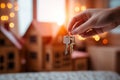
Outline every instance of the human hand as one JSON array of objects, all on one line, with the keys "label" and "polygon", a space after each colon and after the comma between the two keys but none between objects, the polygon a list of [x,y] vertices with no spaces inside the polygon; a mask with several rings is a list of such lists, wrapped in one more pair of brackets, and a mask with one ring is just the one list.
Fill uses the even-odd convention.
[{"label": "human hand", "polygon": [[120,15],[120,11],[118,11],[116,13],[116,9],[89,9],[87,10],[82,12],[74,17],[73,18],[68,26],[68,30],[70,33],[76,35],[74,34],[78,34],[82,36],[83,37],[87,37],[97,34],[102,33],[106,31],[108,31],[114,28],[119,25],[118,23],[120,20],[115,16],[118,16],[118,12],[119,12],[119,17]]}]

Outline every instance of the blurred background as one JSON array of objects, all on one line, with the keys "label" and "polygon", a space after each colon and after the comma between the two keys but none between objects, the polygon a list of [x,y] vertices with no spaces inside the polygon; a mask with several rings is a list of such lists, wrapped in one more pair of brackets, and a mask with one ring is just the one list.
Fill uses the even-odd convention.
[{"label": "blurred background", "polygon": [[120,73],[120,26],[119,26],[111,31],[103,33],[104,34],[95,35],[89,38],[84,38],[79,35],[75,35],[75,40],[74,51],[71,53],[70,51],[68,55],[64,55],[65,49],[65,44],[62,43],[63,37],[64,36],[68,34],[67,29],[68,22],[70,21],[72,17],[83,11],[87,9],[100,8],[113,8],[119,6],[120,6],[120,0],[0,0],[0,73],[8,73],[29,72],[50,71],[79,71],[83,70],[88,71],[86,70],[95,71],[113,71],[119,73]]}]

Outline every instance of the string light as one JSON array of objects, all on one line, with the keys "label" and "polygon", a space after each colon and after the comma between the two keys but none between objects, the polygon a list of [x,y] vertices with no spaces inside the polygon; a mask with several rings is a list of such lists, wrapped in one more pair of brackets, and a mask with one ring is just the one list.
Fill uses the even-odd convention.
[{"label": "string light", "polygon": [[13,4],[15,5],[14,10],[17,11],[18,11],[18,3],[16,2]]},{"label": "string light", "polygon": [[5,3],[1,3],[0,7],[1,5],[1,8],[5,8]]},{"label": "string light", "polygon": [[10,3],[7,3],[7,7],[10,9],[14,6]]},{"label": "string light", "polygon": [[87,38],[84,38],[79,35],[77,35],[78,39],[81,40],[85,40]]},{"label": "string light", "polygon": [[86,10],[86,6],[81,6],[81,11],[82,11]]},{"label": "string light", "polygon": [[4,15],[5,16],[1,16],[1,21],[6,21],[10,18],[9,17]]},{"label": "string light", "polygon": [[108,39],[103,39],[102,43],[104,44],[108,44]]},{"label": "string light", "polygon": [[74,10],[76,11],[74,12],[79,12],[80,10],[80,9],[77,5]]},{"label": "string light", "polygon": [[99,35],[96,35],[92,37],[96,40],[94,41],[99,41],[100,40],[100,36]]},{"label": "string light", "polygon": [[18,11],[18,7],[17,6],[13,8],[15,9],[13,10]]},{"label": "string light", "polygon": [[10,23],[9,24],[10,28],[14,28],[14,23],[12,22]]},{"label": "string light", "polygon": [[15,16],[14,12],[11,12],[10,15],[10,17],[14,17]]}]

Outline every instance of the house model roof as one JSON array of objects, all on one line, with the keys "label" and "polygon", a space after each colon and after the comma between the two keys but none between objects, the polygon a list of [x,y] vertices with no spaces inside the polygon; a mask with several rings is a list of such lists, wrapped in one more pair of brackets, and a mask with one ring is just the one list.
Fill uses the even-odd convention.
[{"label": "house model roof", "polygon": [[25,36],[31,27],[32,27],[36,30],[39,35],[44,36],[53,36],[54,35],[53,30],[53,28],[59,26],[55,23],[47,22],[38,22],[35,20],[33,20],[25,33],[23,37]]},{"label": "house model roof", "polygon": [[22,46],[18,38],[16,38],[18,37],[14,35],[16,34],[14,34],[10,31],[5,28],[4,26],[0,26],[0,30],[12,43],[19,49],[23,48],[22,47]]}]

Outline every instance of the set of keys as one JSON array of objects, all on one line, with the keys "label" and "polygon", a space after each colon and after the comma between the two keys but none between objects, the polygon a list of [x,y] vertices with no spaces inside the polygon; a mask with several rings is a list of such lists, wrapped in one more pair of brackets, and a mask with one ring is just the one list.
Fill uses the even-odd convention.
[{"label": "set of keys", "polygon": [[[71,35],[67,35],[63,37],[63,43],[66,45],[65,50],[65,55],[69,54],[68,53],[68,52],[72,53],[73,51],[73,47],[75,43],[75,37]],[[68,48],[69,48],[69,49],[68,50]],[[71,51],[68,51],[69,50]]]}]

